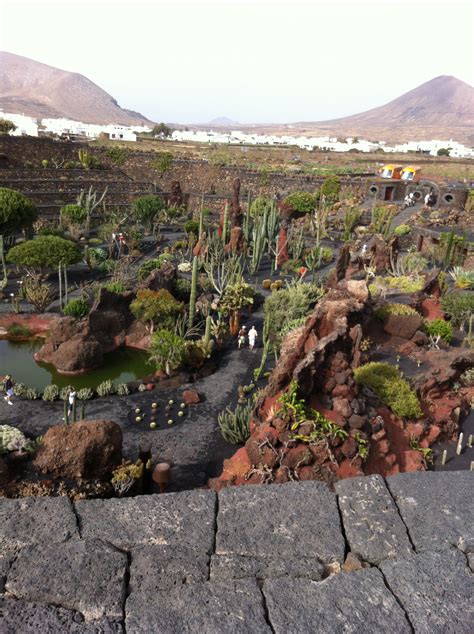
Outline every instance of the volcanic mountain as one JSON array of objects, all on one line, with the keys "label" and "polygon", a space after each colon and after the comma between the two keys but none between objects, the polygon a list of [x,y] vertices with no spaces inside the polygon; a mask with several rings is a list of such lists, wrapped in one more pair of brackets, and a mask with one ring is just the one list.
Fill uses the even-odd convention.
[{"label": "volcanic mountain", "polygon": [[[399,141],[437,139],[454,139],[474,146],[474,87],[452,76],[439,76],[425,83],[384,105],[362,113],[338,119],[318,122],[300,122],[293,124],[287,132],[293,135],[306,134],[326,136],[357,136],[376,140]],[[263,126],[274,131],[288,126]]]},{"label": "volcanic mountain", "polygon": [[38,118],[66,118],[87,123],[137,125],[147,125],[151,122],[139,113],[121,108],[111,96],[83,75],[66,71],[20,56],[6,52],[0,52],[0,108],[5,112],[17,113]]}]

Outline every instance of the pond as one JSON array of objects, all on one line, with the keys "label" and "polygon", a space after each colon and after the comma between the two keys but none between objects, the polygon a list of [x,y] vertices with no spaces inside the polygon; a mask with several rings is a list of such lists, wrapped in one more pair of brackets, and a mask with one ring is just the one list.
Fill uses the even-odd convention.
[{"label": "pond", "polygon": [[11,374],[15,382],[24,384],[28,387],[33,387],[40,391],[50,384],[55,384],[62,388],[71,385],[78,389],[86,387],[95,388],[104,380],[109,379],[118,384],[140,379],[152,373],[154,369],[148,363],[148,356],[146,352],[129,348],[122,347],[113,352],[104,355],[104,362],[101,367],[90,371],[84,374],[75,376],[59,374],[51,364],[37,363],[32,356],[44,343],[40,338],[28,341],[16,342],[5,340],[0,340],[0,375]]}]

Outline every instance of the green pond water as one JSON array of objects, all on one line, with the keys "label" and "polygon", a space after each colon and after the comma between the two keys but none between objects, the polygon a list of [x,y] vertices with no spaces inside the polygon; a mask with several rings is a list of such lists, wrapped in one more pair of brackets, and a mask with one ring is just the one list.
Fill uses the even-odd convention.
[{"label": "green pond water", "polygon": [[128,348],[120,348],[104,356],[104,364],[99,368],[77,376],[63,375],[58,373],[52,365],[43,363],[36,363],[32,354],[42,346],[43,340],[36,339],[31,341],[15,342],[0,339],[0,375],[11,374],[15,382],[24,384],[29,387],[34,387],[41,391],[49,384],[55,384],[62,388],[71,385],[78,389],[86,387],[95,388],[104,380],[109,379],[118,384],[140,379],[152,373],[153,369],[147,362],[149,356],[145,352]]}]

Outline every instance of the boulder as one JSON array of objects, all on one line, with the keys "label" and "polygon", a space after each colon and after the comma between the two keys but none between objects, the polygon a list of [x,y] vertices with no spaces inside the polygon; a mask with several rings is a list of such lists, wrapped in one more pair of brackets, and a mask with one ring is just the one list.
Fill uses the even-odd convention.
[{"label": "boulder", "polygon": [[196,404],[200,403],[201,400],[198,392],[194,390],[184,390],[182,396],[182,401],[187,405]]},{"label": "boulder", "polygon": [[409,340],[414,336],[417,331],[421,329],[422,325],[422,317],[417,314],[411,315],[388,315],[388,316],[384,324],[384,331],[388,334]]},{"label": "boulder", "polygon": [[154,269],[140,285],[140,289],[148,289],[154,291],[158,291],[162,289],[165,289],[172,293],[177,275],[176,266],[171,262],[164,262],[159,269]]},{"label": "boulder", "polygon": [[109,420],[97,420],[93,421],[81,421],[68,425],[54,426],[49,429],[43,437],[43,441],[34,462],[34,466],[41,472],[63,478],[86,479],[98,479],[109,480],[113,469],[121,462],[122,454],[122,431],[119,425]]}]

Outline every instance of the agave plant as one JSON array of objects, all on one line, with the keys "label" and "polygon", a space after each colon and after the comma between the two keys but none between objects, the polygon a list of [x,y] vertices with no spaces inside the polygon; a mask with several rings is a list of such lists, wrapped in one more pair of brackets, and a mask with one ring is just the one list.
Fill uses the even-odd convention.
[{"label": "agave plant", "polygon": [[460,266],[454,266],[450,273],[451,278],[453,279],[456,287],[462,289],[470,289],[474,288],[474,270],[467,270]]}]

